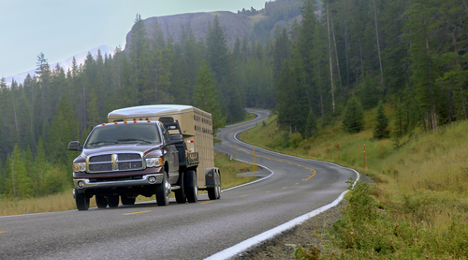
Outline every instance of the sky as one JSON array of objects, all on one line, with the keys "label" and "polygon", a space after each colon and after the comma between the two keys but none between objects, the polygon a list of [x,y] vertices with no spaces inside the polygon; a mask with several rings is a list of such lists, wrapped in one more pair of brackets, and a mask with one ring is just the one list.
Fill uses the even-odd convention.
[{"label": "sky", "polygon": [[37,56],[42,52],[50,64],[60,62],[77,54],[102,45],[107,45],[114,48],[118,46],[125,47],[125,38],[134,23],[137,14],[141,14],[142,20],[150,17],[199,12],[230,11],[235,13],[239,10],[252,8],[259,9],[264,8],[266,0],[0,0],[0,78],[11,76],[36,68]]}]

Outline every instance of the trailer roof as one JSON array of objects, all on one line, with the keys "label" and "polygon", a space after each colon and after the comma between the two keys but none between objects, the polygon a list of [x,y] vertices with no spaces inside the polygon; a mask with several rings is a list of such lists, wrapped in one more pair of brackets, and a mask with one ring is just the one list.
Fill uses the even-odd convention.
[{"label": "trailer roof", "polygon": [[160,104],[162,105],[151,105],[137,106],[119,109],[112,111],[108,114],[108,119],[117,119],[135,117],[146,117],[165,116],[179,114],[196,111],[199,112],[209,114],[209,113],[189,105]]}]

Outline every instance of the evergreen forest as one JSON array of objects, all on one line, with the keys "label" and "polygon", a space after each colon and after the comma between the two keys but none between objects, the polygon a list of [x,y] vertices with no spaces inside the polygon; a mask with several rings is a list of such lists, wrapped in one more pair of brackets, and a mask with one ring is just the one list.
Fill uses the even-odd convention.
[{"label": "evergreen forest", "polygon": [[[71,69],[49,66],[45,53],[37,56],[36,75],[27,77],[24,82],[0,82],[0,199],[14,200],[48,195],[72,188],[72,161],[78,154],[67,150],[69,142],[75,140],[83,142],[93,126],[106,121],[107,113],[115,109],[137,105],[171,103],[193,105],[212,113],[216,129],[228,124],[244,120],[244,107],[272,109],[278,116],[278,124],[282,130],[309,139],[325,125],[342,122],[348,132],[359,132],[362,128],[362,110],[390,107],[395,111],[391,129],[383,112],[379,113],[382,119],[376,132],[376,138],[407,135],[418,129],[424,131],[434,131],[440,126],[467,119],[468,115],[468,0],[278,0],[266,4],[263,10],[244,10],[238,14],[263,17],[254,26],[254,33],[237,39],[233,46],[228,46],[223,26],[216,17],[207,25],[206,41],[196,39],[192,30],[183,28],[180,43],[165,35],[155,22],[151,35],[146,32],[144,21],[137,14],[131,33],[132,40],[124,51],[117,47],[113,54],[89,55],[83,64],[74,63]],[[294,16],[300,14],[291,26],[275,26],[275,17]],[[273,3],[286,3],[290,8],[279,8]]]}]

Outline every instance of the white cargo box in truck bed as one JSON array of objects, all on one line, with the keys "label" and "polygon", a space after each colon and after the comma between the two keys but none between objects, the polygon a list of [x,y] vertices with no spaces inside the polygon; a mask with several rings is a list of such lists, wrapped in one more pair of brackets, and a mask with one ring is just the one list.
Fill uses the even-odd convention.
[{"label": "white cargo box in truck bed", "polygon": [[211,114],[192,106],[184,105],[162,104],[160,105],[148,105],[131,107],[114,110],[108,114],[108,122],[141,120],[162,121],[161,118],[171,117],[179,123],[188,151],[197,152],[199,157],[199,164],[197,168],[198,189],[207,189],[207,184],[205,178],[205,169],[210,169],[214,168],[213,134],[212,127],[212,118]]}]

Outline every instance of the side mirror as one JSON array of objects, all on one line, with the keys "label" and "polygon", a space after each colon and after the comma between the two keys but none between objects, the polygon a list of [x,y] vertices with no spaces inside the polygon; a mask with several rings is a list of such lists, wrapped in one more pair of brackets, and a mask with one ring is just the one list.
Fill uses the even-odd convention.
[{"label": "side mirror", "polygon": [[78,141],[73,141],[69,143],[68,149],[74,151],[81,151],[84,149],[82,148],[84,147],[80,146],[80,142]]},{"label": "side mirror", "polygon": [[171,140],[166,142],[167,145],[171,145],[182,144],[184,143],[183,135],[181,134],[172,134],[171,136]]},{"label": "side mirror", "polygon": [[183,135],[181,134],[172,134],[171,136],[171,140],[182,140],[183,142]]}]

